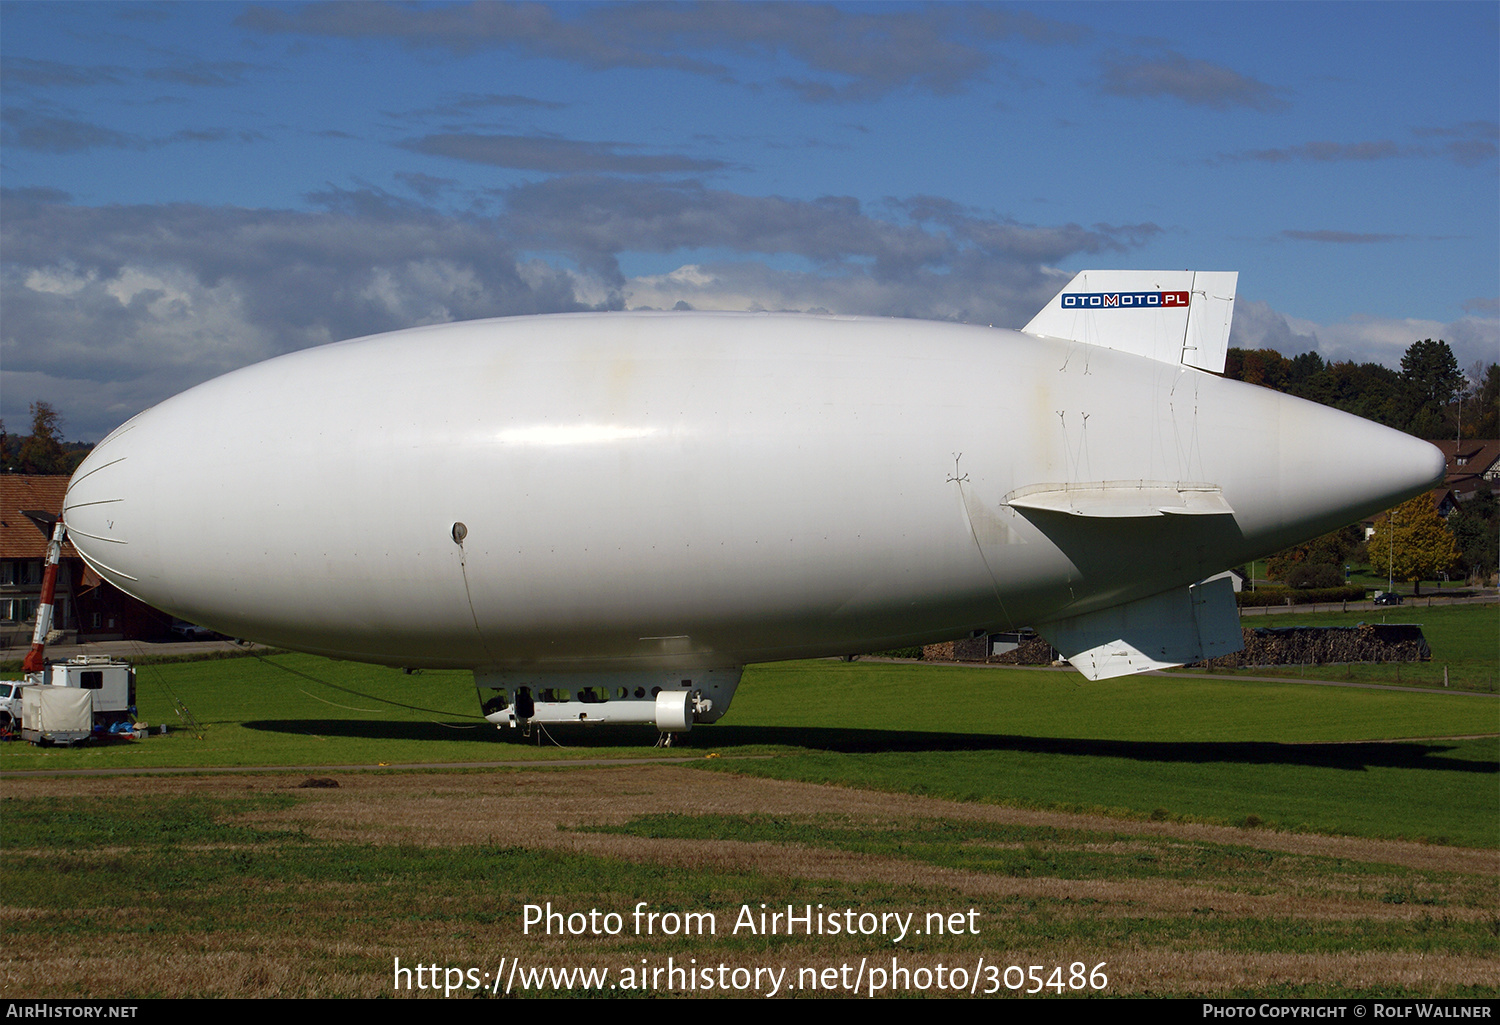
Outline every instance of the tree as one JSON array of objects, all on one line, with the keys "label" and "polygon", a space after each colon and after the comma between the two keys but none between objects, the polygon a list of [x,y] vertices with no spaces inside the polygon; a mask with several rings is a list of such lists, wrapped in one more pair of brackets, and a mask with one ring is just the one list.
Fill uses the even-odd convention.
[{"label": "tree", "polygon": [[1430,495],[1424,493],[1391,511],[1384,520],[1377,523],[1368,547],[1372,572],[1379,573],[1382,568],[1389,568],[1391,577],[1414,583],[1414,593],[1420,594],[1420,580],[1436,577],[1455,566],[1460,555],[1452,534],[1437,513]]},{"label": "tree", "polygon": [[1273,350],[1248,350],[1231,347],[1227,350],[1224,376],[1280,391],[1346,411],[1400,430],[1408,430],[1418,410],[1413,387],[1401,373],[1376,363],[1355,364],[1351,362],[1327,363],[1316,352],[1307,352],[1289,360]]},{"label": "tree", "polygon": [[1481,491],[1469,501],[1464,503],[1449,516],[1448,525],[1453,534],[1467,578],[1472,582],[1483,582],[1500,571],[1500,504],[1491,492]]},{"label": "tree", "polygon": [[32,434],[21,441],[16,459],[20,472],[27,474],[55,474],[67,472],[67,459],[60,436],[62,420],[61,415],[48,403],[39,401],[29,405],[32,416]]},{"label": "tree", "polygon": [[1297,589],[1335,588],[1345,583],[1344,573],[1341,568],[1328,563],[1303,563],[1286,575],[1286,582],[1289,587]]},{"label": "tree", "polygon": [[1491,361],[1486,368],[1481,362],[1476,362],[1471,371],[1473,386],[1473,401],[1463,418],[1464,435],[1471,438],[1492,439],[1500,436],[1500,364]]},{"label": "tree", "polygon": [[1313,540],[1284,550],[1270,557],[1267,562],[1267,575],[1274,579],[1281,579],[1293,587],[1336,586],[1344,581],[1344,567],[1362,543],[1362,533],[1356,524],[1329,533]]},{"label": "tree", "polygon": [[1448,405],[1464,385],[1464,378],[1451,349],[1445,341],[1426,339],[1410,345],[1401,359],[1402,374],[1418,408],[1409,427],[1411,432],[1425,438],[1438,437],[1443,431],[1444,413]]},{"label": "tree", "polygon": [[1225,377],[1283,391],[1291,361],[1273,349],[1248,350],[1230,347],[1226,357]]}]

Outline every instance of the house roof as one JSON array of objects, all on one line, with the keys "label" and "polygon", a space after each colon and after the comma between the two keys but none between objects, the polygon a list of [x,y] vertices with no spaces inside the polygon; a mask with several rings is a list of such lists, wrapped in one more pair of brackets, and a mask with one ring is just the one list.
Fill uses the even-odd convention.
[{"label": "house roof", "polygon": [[1500,440],[1479,440],[1465,439],[1461,441],[1449,440],[1431,442],[1443,452],[1446,462],[1448,481],[1463,476],[1481,476],[1500,463]]},{"label": "house roof", "polygon": [[[45,559],[50,538],[23,514],[22,510],[43,511],[53,516],[60,516],[69,477],[61,475],[38,475],[0,474],[0,558],[15,559]],[[70,542],[65,542],[62,551],[63,557],[80,558]]]}]

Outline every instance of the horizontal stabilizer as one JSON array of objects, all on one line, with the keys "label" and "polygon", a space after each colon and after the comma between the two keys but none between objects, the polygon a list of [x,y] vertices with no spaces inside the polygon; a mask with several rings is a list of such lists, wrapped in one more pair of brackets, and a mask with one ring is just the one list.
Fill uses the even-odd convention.
[{"label": "horizontal stabilizer", "polygon": [[1217,373],[1224,371],[1238,272],[1104,270],[1081,272],[1021,330],[1029,334],[1090,344],[1144,356],[1171,364],[1184,364]]},{"label": "horizontal stabilizer", "polygon": [[1227,578],[1217,577],[1200,583],[1081,616],[1037,625],[1037,629],[1088,679],[1099,680],[1175,666],[1242,650],[1243,642],[1232,584]]},{"label": "horizontal stabilizer", "polygon": [[1173,515],[1211,516],[1234,514],[1217,485],[1193,482],[1129,481],[1105,481],[1073,484],[1043,483],[1020,488],[1005,496],[1004,503],[1017,509],[1098,518],[1137,518]]}]

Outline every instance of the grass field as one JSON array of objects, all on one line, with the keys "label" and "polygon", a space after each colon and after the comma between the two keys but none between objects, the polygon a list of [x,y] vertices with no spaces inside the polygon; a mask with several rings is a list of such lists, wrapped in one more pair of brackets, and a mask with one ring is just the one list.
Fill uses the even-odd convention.
[{"label": "grass field", "polygon": [[[1313,686],[1248,680],[1153,676],[1090,683],[1073,672],[821,661],[751,666],[724,723],[687,734],[671,752],[651,752],[652,730],[557,730],[542,747],[499,732],[479,720],[468,673],[403,674],[395,670],[284,653],[269,657],[142,667],[137,687],[141,713],[148,722],[173,722],[172,698],[184,703],[203,727],[201,735],[180,729],[136,743],[65,750],[9,744],[0,753],[2,769],[454,763],[718,753],[720,769],[1026,806],[1233,824],[1249,821],[1277,827],[1488,846],[1500,844],[1494,815],[1495,741],[1407,739],[1492,736],[1500,731],[1500,703],[1482,695]],[[747,764],[735,755],[777,755]]]},{"label": "grass field", "polygon": [[1432,661],[1421,663],[1385,663],[1296,668],[1238,670],[1242,675],[1284,675],[1375,682],[1442,688],[1446,670],[1449,688],[1495,693],[1500,689],[1500,605],[1423,605],[1418,600],[1407,605],[1360,612],[1292,613],[1247,617],[1241,622],[1248,627],[1322,626],[1353,626],[1363,622],[1419,624],[1433,652]]},{"label": "grass field", "polygon": [[[338,775],[338,789],[294,790],[298,776],[144,778],[122,785],[98,779],[9,781],[3,804],[8,865],[0,971],[5,997],[390,996],[399,980],[394,966],[438,965],[462,997],[502,976],[513,991],[603,995],[770,991],[841,995],[948,994],[957,967],[982,995],[1015,996],[1032,964],[1062,984],[1047,995],[1412,996],[1494,997],[1500,991],[1494,857],[1458,848],[1044,813],[646,765],[625,768]],[[769,934],[735,927],[791,905],[870,922],[870,935]],[[528,903],[563,915],[616,914],[616,935],[539,935],[524,926]],[[711,988],[659,973],[670,965],[724,968],[768,985],[738,990],[735,974]],[[712,915],[713,929],[667,936],[670,915]],[[664,917],[660,928],[638,932],[631,919],[640,904]],[[911,916],[906,936],[878,932],[882,916]]]},{"label": "grass field", "polygon": [[[950,995],[959,966],[978,993],[1020,994],[1007,967],[1061,969],[1050,995],[1500,996],[1500,747],[1497,697],[1161,675],[1092,684],[1069,672],[820,661],[750,667],[725,723],[695,730],[666,755],[698,756],[694,765],[660,765],[649,732],[556,732],[564,747],[515,742],[480,722],[468,673],[402,673],[297,655],[142,667],[138,702],[147,721],[175,723],[174,699],[189,707],[204,729],[91,750],[0,748],[0,769],[528,762],[534,769],[323,771],[338,787],[300,790],[301,774],[0,779],[0,834],[8,860],[0,996],[373,996],[393,993],[395,961],[459,969],[457,996],[498,974],[590,968],[608,976],[535,979],[528,992],[617,995],[675,992],[757,994],[781,970],[780,992],[846,995],[861,964],[861,994]],[[731,929],[742,912],[790,905],[974,923],[957,934],[770,936]],[[622,915],[619,935],[536,935],[521,928],[526,904]],[[640,901],[661,914],[714,914],[713,935],[635,935],[630,915]],[[695,964],[725,968],[712,988],[657,972]],[[570,759],[617,756],[640,759],[625,768],[567,768]],[[1463,645],[1437,630],[1433,647]]]}]

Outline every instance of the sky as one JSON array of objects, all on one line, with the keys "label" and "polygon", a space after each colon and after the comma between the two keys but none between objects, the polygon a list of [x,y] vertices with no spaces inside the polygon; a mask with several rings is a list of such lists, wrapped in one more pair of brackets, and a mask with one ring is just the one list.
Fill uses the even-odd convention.
[{"label": "sky", "polygon": [[28,403],[51,402],[70,440],[96,440],[143,408],[209,378],[295,349],[419,324],[588,309],[768,309],[944,319],[1019,329],[1077,270],[1099,268],[1239,270],[1232,344],[1396,366],[1412,341],[1445,338],[1464,367],[1500,359],[1500,9],[1496,3],[667,4],[335,3],[0,3],[0,417],[11,432],[29,431]]}]

